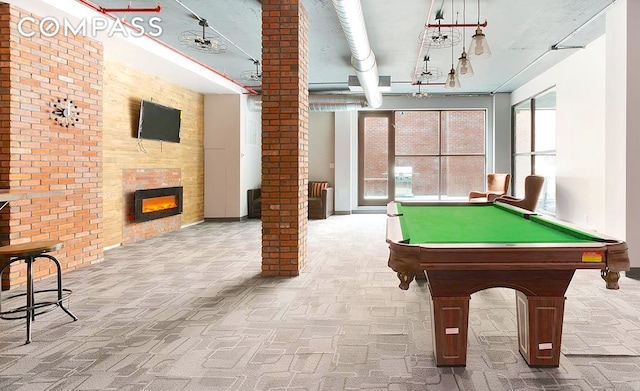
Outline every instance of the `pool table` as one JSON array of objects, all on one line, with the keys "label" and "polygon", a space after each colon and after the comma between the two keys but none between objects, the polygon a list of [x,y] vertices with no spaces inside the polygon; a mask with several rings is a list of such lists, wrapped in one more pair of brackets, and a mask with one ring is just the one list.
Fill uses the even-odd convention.
[{"label": "pool table", "polygon": [[398,274],[401,289],[408,289],[413,278],[426,276],[430,293],[434,352],[437,366],[466,366],[466,356],[469,306],[470,294],[492,287],[513,288],[516,292],[516,307],[519,351],[531,367],[558,367],[559,361],[563,320],[565,293],[576,269],[599,269],[608,289],[618,289],[619,271],[627,271],[630,267],[626,243],[600,234],[591,233],[554,219],[498,202],[492,203],[403,204],[391,201],[387,206],[387,226],[386,239],[390,248],[388,266]]}]

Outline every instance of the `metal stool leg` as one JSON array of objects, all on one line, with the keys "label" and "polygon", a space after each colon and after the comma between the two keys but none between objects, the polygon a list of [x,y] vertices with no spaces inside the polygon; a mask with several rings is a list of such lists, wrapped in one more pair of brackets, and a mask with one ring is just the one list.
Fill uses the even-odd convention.
[{"label": "metal stool leg", "polygon": [[[28,282],[29,284],[30,282],[31,290],[30,288],[31,294],[31,301],[33,308],[32,313],[31,311],[32,317],[32,321],[35,321],[36,311],[35,312],[36,307],[35,294],[36,292],[34,288],[33,274],[33,270],[32,268],[31,277]],[[32,266],[35,261],[37,257],[31,257],[27,259],[30,263]]]},{"label": "metal stool leg", "polygon": [[25,344],[29,344],[31,341],[31,323],[34,316],[34,307],[33,309],[34,301],[33,285],[32,274],[32,269],[33,257],[29,257],[24,260],[27,264],[27,291],[26,296],[27,300],[26,317],[26,325],[27,339]]},{"label": "metal stool leg", "polygon": [[47,254],[42,254],[39,256],[45,257],[49,259],[55,263],[57,270],[57,285],[58,301],[60,308],[64,310],[75,322],[78,318],[66,308],[63,304],[63,298],[62,279],[62,275],[60,262],[54,257]]}]

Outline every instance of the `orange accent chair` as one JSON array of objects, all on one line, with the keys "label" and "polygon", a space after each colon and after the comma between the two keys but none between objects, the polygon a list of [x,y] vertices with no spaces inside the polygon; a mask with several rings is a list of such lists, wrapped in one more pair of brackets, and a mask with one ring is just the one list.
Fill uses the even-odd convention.
[{"label": "orange accent chair", "polygon": [[511,179],[511,174],[493,173],[488,173],[487,176],[487,190],[483,192],[477,191],[471,191],[469,194],[469,201],[481,202],[485,202],[489,201],[489,195],[499,196],[507,194]]},{"label": "orange accent chair", "polygon": [[525,177],[525,193],[524,198],[517,198],[509,195],[497,196],[489,195],[489,201],[496,201],[512,205],[532,212],[536,209],[539,198],[543,188],[545,178],[543,176],[533,175]]},{"label": "orange accent chair", "polygon": [[308,186],[308,219],[325,219],[334,213],[334,189],[330,187],[328,182],[324,181],[309,181]]}]

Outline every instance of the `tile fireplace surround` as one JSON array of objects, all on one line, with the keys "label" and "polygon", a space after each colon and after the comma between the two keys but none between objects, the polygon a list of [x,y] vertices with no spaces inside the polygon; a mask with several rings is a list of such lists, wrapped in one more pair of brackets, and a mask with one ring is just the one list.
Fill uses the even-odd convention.
[{"label": "tile fireplace surround", "polygon": [[181,170],[178,168],[169,168],[167,169],[129,169],[123,170],[123,212],[124,214],[123,225],[122,245],[133,243],[156,236],[163,233],[181,230],[181,218],[180,214],[142,222],[134,222],[134,191],[140,190],[181,186]]}]

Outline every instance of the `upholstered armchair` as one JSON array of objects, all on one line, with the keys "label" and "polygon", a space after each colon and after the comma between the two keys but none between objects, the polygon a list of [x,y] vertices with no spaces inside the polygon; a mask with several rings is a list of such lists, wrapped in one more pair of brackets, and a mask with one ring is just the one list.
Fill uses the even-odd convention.
[{"label": "upholstered armchair", "polygon": [[261,189],[250,189],[247,191],[248,211],[248,218],[254,218],[261,219]]},{"label": "upholstered armchair", "polygon": [[469,200],[479,202],[485,202],[489,201],[489,195],[499,196],[507,194],[511,179],[511,174],[495,173],[488,173],[487,176],[487,190],[482,192],[480,191],[471,191],[469,195]]},{"label": "upholstered armchair", "polygon": [[525,191],[524,198],[517,198],[512,196],[506,195],[499,196],[491,195],[488,196],[489,201],[494,201],[512,205],[531,211],[535,211],[541,193],[543,188],[544,180],[544,176],[533,175],[525,177]]},{"label": "upholstered armchair", "polygon": [[328,182],[309,181],[308,190],[308,219],[325,219],[334,212],[334,189],[329,186]]}]

